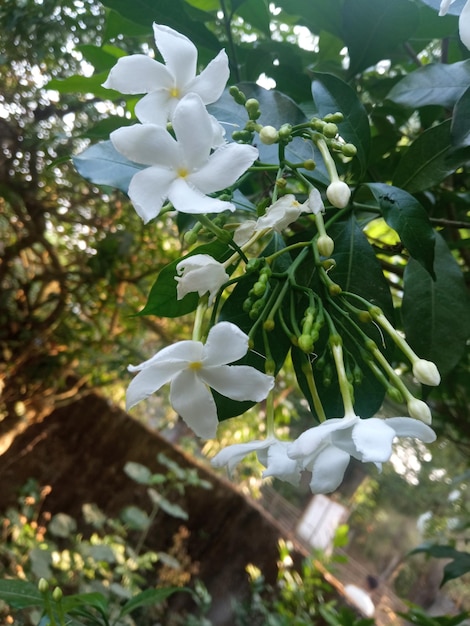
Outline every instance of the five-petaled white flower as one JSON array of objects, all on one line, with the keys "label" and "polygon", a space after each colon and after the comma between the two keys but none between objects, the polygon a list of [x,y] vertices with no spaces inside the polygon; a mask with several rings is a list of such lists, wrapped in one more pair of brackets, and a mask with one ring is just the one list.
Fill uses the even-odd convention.
[{"label": "five-petaled white flower", "polygon": [[147,94],[136,105],[135,112],[138,119],[142,122],[165,126],[168,120],[172,120],[177,103],[188,93],[197,93],[205,104],[213,103],[220,98],[229,77],[228,57],[223,49],[200,74],[196,76],[197,64],[197,48],[187,37],[166,26],[154,24],[154,35],[156,44],[166,64],[161,63],[143,54],[138,54],[122,57],[112,69],[103,87],[114,89],[125,94]]},{"label": "five-petaled white flower", "polygon": [[254,440],[250,442],[239,444],[235,444],[228,446],[215,455],[211,461],[212,466],[219,468],[226,465],[230,474],[234,467],[246,456],[252,452],[257,452],[258,461],[267,468],[262,475],[265,478],[271,476],[289,482],[294,485],[299,485],[301,474],[301,468],[298,462],[292,459],[287,456],[287,449],[291,442],[278,440],[276,437],[269,437],[264,440]]},{"label": "five-petaled white flower", "polygon": [[415,437],[426,443],[434,442],[436,435],[431,428],[419,420],[406,417],[397,417],[385,419],[373,418],[363,419],[353,414],[340,418],[329,419],[319,425],[304,432],[288,448],[288,456],[300,463],[302,467],[312,471],[311,489],[313,493],[328,493],[334,491],[342,481],[351,456],[363,462],[374,462],[380,470],[381,464],[389,459],[392,453],[392,443],[395,437]]},{"label": "five-petaled white flower", "polygon": [[127,410],[170,381],[170,404],[199,437],[210,438],[215,436],[218,423],[216,404],[208,386],[230,399],[241,401],[260,401],[266,398],[274,383],[274,378],[262,373],[251,366],[239,365],[227,365],[241,359],[248,352],[248,336],[235,325],[229,322],[220,322],[211,328],[205,344],[192,340],[184,340],[163,349],[148,360],[137,366],[129,366],[129,371],[138,373],[128,387],[126,400]]},{"label": "five-petaled white flower", "polygon": [[179,300],[189,293],[196,292],[201,296],[209,291],[209,305],[211,305],[221,286],[229,280],[229,276],[226,272],[223,264],[217,261],[209,255],[205,254],[194,254],[183,259],[176,265],[177,275],[175,279],[177,282],[177,298]]},{"label": "five-petaled white flower", "polygon": [[234,241],[240,246],[247,242],[253,234],[267,230],[273,230],[279,233],[289,225],[297,220],[302,212],[315,214],[323,210],[324,206],[318,189],[312,189],[306,202],[302,204],[298,202],[293,194],[287,194],[276,201],[267,209],[265,214],[257,220],[248,220],[238,227],[234,234]]},{"label": "five-petaled white flower", "polygon": [[127,192],[137,212],[145,223],[157,216],[165,200],[169,200],[176,210],[191,214],[216,213],[226,210],[236,210],[233,204],[207,195],[231,186],[252,164],[258,156],[258,150],[252,146],[233,143],[224,144],[211,153],[213,134],[211,118],[199,96],[190,93],[177,104],[174,114],[173,126],[176,139],[163,127],[151,124],[139,124],[120,128],[110,134],[115,149],[132,161],[150,166],[134,174]]},{"label": "five-petaled white flower", "polygon": [[[467,0],[460,14],[459,19],[459,35],[461,40],[466,47],[470,50],[470,0]],[[442,0],[440,6],[439,15],[441,16],[446,15],[448,11],[450,6],[455,0]]]}]

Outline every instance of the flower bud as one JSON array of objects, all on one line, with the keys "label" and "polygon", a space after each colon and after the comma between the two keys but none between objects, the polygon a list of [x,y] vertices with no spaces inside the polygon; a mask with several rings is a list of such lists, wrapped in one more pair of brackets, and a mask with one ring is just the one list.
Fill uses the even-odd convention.
[{"label": "flower bud", "polygon": [[267,145],[271,145],[275,143],[279,140],[279,134],[276,128],[272,126],[268,125],[262,127],[259,132],[259,135],[261,142]]},{"label": "flower bud", "polygon": [[349,157],[354,157],[357,153],[357,149],[355,145],[350,143],[345,143],[347,144],[342,145],[341,150],[344,156]]},{"label": "flower bud", "polygon": [[312,159],[307,159],[303,164],[304,169],[309,170],[307,171],[312,171],[315,169],[316,165],[315,161]]},{"label": "flower bud", "polygon": [[431,386],[435,386],[439,385],[441,380],[439,372],[436,365],[431,361],[423,359],[417,359],[413,364],[413,375],[420,383]]},{"label": "flower bud", "polygon": [[55,587],[54,591],[53,589],[52,597],[56,602],[60,602],[62,600],[63,594],[62,589],[59,587]]},{"label": "flower bud", "polygon": [[38,582],[38,590],[43,594],[48,592],[49,590],[49,585],[48,581],[44,578],[40,578],[40,579]]},{"label": "flower bud", "polygon": [[332,182],[328,187],[326,191],[327,198],[334,207],[339,208],[343,208],[347,206],[349,202],[351,194],[350,189],[347,184],[342,181],[338,181]]},{"label": "flower bud", "polygon": [[311,336],[309,335],[303,334],[298,337],[298,346],[303,352],[308,354],[309,353],[313,350],[313,340]]},{"label": "flower bud", "polygon": [[261,114],[259,108],[260,105],[258,100],[254,98],[251,98],[245,101],[245,107],[248,113],[250,120],[255,120],[259,118]]},{"label": "flower bud", "polygon": [[282,140],[286,141],[290,141],[292,139],[291,135],[292,129],[292,125],[285,123],[287,124],[283,124],[279,130],[279,136]]},{"label": "flower bud", "polygon": [[420,400],[413,397],[407,402],[407,406],[410,417],[421,420],[426,424],[430,425],[432,421],[432,417],[431,412],[427,404]]},{"label": "flower bud", "polygon": [[323,127],[322,131],[325,136],[329,138],[333,138],[337,135],[338,131],[338,129],[337,125],[331,122],[327,122]]},{"label": "flower bud", "polygon": [[236,86],[232,86],[229,88],[229,92],[237,104],[244,105],[246,101],[246,97],[244,93],[237,87]]},{"label": "flower bud", "polygon": [[325,234],[326,235],[322,235],[318,238],[317,245],[318,250],[321,255],[327,257],[331,256],[334,250],[334,243],[333,239],[329,236]]}]

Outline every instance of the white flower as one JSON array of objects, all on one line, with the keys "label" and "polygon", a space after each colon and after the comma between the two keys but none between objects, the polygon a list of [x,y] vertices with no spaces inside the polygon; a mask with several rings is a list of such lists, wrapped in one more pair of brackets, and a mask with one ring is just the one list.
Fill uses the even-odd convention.
[{"label": "white flower", "polygon": [[431,361],[423,359],[418,359],[414,361],[412,367],[414,376],[420,383],[431,386],[436,386],[440,384],[440,375],[436,365]]},{"label": "white flower", "polygon": [[137,212],[145,223],[157,216],[165,200],[169,199],[176,210],[190,214],[213,213],[235,209],[233,204],[206,195],[231,186],[252,164],[258,155],[257,149],[252,146],[233,143],[223,145],[211,153],[213,135],[212,122],[199,96],[190,93],[178,103],[174,112],[173,125],[176,139],[163,127],[151,124],[138,124],[128,127],[122,127],[111,133],[111,141],[117,150],[132,161],[150,166],[134,174],[130,184],[128,194]]},{"label": "white flower", "polygon": [[[234,241],[240,246],[247,242],[253,234],[268,230],[273,230],[279,233],[289,225],[297,220],[302,212],[314,212],[313,207],[318,208],[318,198],[313,192],[319,194],[318,190],[314,189],[306,202],[302,204],[298,202],[293,194],[288,194],[280,198],[267,208],[266,213],[256,221],[252,220],[248,220],[238,227],[234,234]],[[310,196],[312,199],[312,203],[310,203]]]},{"label": "white flower", "polygon": [[112,69],[107,80],[103,86],[127,94],[147,94],[137,104],[135,108],[136,116],[140,121],[165,126],[168,120],[172,120],[177,103],[188,93],[197,93],[205,105],[215,102],[220,98],[229,77],[229,68],[227,54],[222,50],[197,77],[197,48],[187,37],[166,26],[154,24],[154,35],[156,44],[166,64],[160,63],[145,55],[139,54],[122,57]]},{"label": "white flower", "polygon": [[[470,48],[470,1],[467,0],[460,14],[459,19],[459,35],[462,42],[469,50]],[[440,6],[439,15],[441,16],[445,15],[448,11],[450,6],[455,0],[442,0]]]},{"label": "white flower", "polygon": [[274,384],[274,377],[263,374],[251,366],[238,365],[232,366],[227,364],[239,360],[248,352],[248,336],[232,323],[220,322],[211,328],[205,344],[199,341],[189,340],[182,341],[161,350],[151,358],[137,366],[128,366],[129,371],[138,373],[128,386],[126,404],[128,410],[170,381],[170,404],[199,437],[210,438],[215,436],[218,424],[216,404],[208,386],[230,399],[241,401],[260,401],[265,399]]},{"label": "white flower", "polygon": [[269,437],[264,440],[255,440],[246,443],[230,445],[222,450],[211,460],[211,464],[215,467],[227,466],[230,474],[236,465],[246,456],[252,452],[256,452],[260,463],[267,468],[262,474],[263,478],[271,476],[289,482],[294,485],[298,485],[300,481],[301,468],[297,462],[287,456],[287,449],[290,443],[285,441],[281,441],[274,437]]},{"label": "white flower", "polygon": [[374,616],[375,612],[375,607],[373,602],[368,593],[355,585],[351,584],[344,585],[344,592],[347,599],[362,612],[363,615],[370,618]]},{"label": "white flower", "polygon": [[209,291],[209,305],[211,305],[221,286],[229,280],[229,276],[226,272],[223,264],[217,261],[209,255],[205,254],[194,254],[182,260],[175,266],[178,274],[175,278],[177,282],[177,299],[180,300],[189,293],[197,291],[200,297]]},{"label": "white flower", "polygon": [[396,436],[415,437],[426,443],[434,441],[436,436],[433,430],[421,421],[405,417],[397,417],[386,419],[371,418],[363,419],[355,415],[349,415],[342,418],[329,419],[319,425],[306,431],[288,447],[288,456],[298,461],[303,467],[312,471],[311,489],[313,493],[328,493],[334,491],[341,483],[351,456],[363,462],[374,462],[380,470],[382,462],[388,461],[392,453],[392,442]]}]

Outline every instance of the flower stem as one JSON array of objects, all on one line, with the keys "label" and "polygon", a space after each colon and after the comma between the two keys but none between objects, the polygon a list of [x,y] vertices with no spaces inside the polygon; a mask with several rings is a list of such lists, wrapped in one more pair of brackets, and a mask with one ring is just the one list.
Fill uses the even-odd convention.
[{"label": "flower stem", "polygon": [[306,378],[307,383],[313,402],[316,413],[320,422],[324,422],[326,420],[326,416],[321,400],[319,396],[318,391],[313,374],[313,371],[309,361],[306,354],[304,358],[304,362],[302,365],[302,371]]}]

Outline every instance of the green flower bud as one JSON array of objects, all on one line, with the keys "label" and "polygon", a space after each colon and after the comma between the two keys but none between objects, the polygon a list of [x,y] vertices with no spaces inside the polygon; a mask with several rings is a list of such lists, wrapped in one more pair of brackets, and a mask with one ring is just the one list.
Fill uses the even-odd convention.
[{"label": "green flower bud", "polygon": [[333,283],[329,285],[328,290],[331,296],[332,295],[333,296],[341,294],[342,290],[342,289],[339,284]]},{"label": "green flower bud", "polygon": [[303,168],[309,171],[313,171],[315,169],[316,165],[315,161],[313,159],[309,159],[303,162]]},{"label": "green flower bud", "polygon": [[265,282],[257,281],[253,286],[252,290],[255,296],[261,296],[265,293],[266,289],[266,284]]},{"label": "green flower bud", "polygon": [[287,185],[287,180],[284,178],[280,178],[276,180],[276,186],[281,189],[285,188]]},{"label": "green flower bud", "polygon": [[49,590],[49,585],[48,581],[44,578],[40,578],[40,579],[38,582],[38,590],[43,594],[47,593]]},{"label": "green flower bud", "polygon": [[339,208],[344,208],[348,205],[351,195],[351,191],[349,187],[345,182],[337,180],[331,183],[328,187],[326,191],[327,198],[334,207]]},{"label": "green flower bud", "polygon": [[236,86],[232,86],[228,89],[231,96],[232,96],[236,103],[241,105],[245,105],[246,101],[246,97],[244,93],[237,87]]},{"label": "green flower bud", "polygon": [[334,138],[338,133],[338,128],[336,124],[329,122],[324,125],[322,131],[324,135],[328,138]]},{"label": "green flower bud", "polygon": [[263,259],[259,258],[251,258],[247,263],[245,267],[245,271],[248,273],[258,270],[263,262]]},{"label": "green flower bud", "polygon": [[261,114],[259,107],[260,106],[258,100],[253,98],[251,98],[245,101],[245,107],[249,116],[250,120],[255,120],[259,118]]},{"label": "green flower bud", "polygon": [[304,334],[303,334],[298,337],[298,346],[303,352],[307,353],[307,354],[312,352],[313,348],[313,341],[310,335]]},{"label": "green flower bud", "polygon": [[326,235],[321,235],[317,241],[317,247],[319,252],[322,256],[329,257],[333,253],[334,249],[334,241],[330,236]]},{"label": "green flower bud", "polygon": [[247,298],[243,303],[242,308],[245,313],[249,313],[251,310],[253,306],[255,301],[251,298]]},{"label": "green flower bud", "polygon": [[234,141],[241,142],[250,142],[252,138],[252,133],[248,131],[244,130],[238,131],[239,130],[232,132],[232,137]]},{"label": "green flower bud", "polygon": [[341,123],[344,119],[344,115],[340,112],[334,112],[336,113],[332,113],[325,115],[324,120],[326,122]]},{"label": "green flower bud", "polygon": [[344,156],[349,157],[354,157],[357,153],[357,149],[355,145],[350,143],[345,143],[341,148],[341,150]]},{"label": "green flower bud", "polygon": [[292,131],[292,126],[289,124],[283,124],[279,130],[279,138],[283,140],[288,142],[292,139],[291,135]]},{"label": "green flower bud", "polygon": [[259,132],[259,135],[261,142],[267,145],[271,145],[277,143],[279,139],[279,134],[276,128],[268,125],[261,128]]},{"label": "green flower bud", "polygon": [[57,587],[53,590],[52,597],[56,602],[60,602],[62,600],[63,594],[62,589],[59,587]]},{"label": "green flower bud", "polygon": [[263,327],[267,332],[271,332],[275,327],[275,323],[273,319],[268,319],[263,323]]}]

